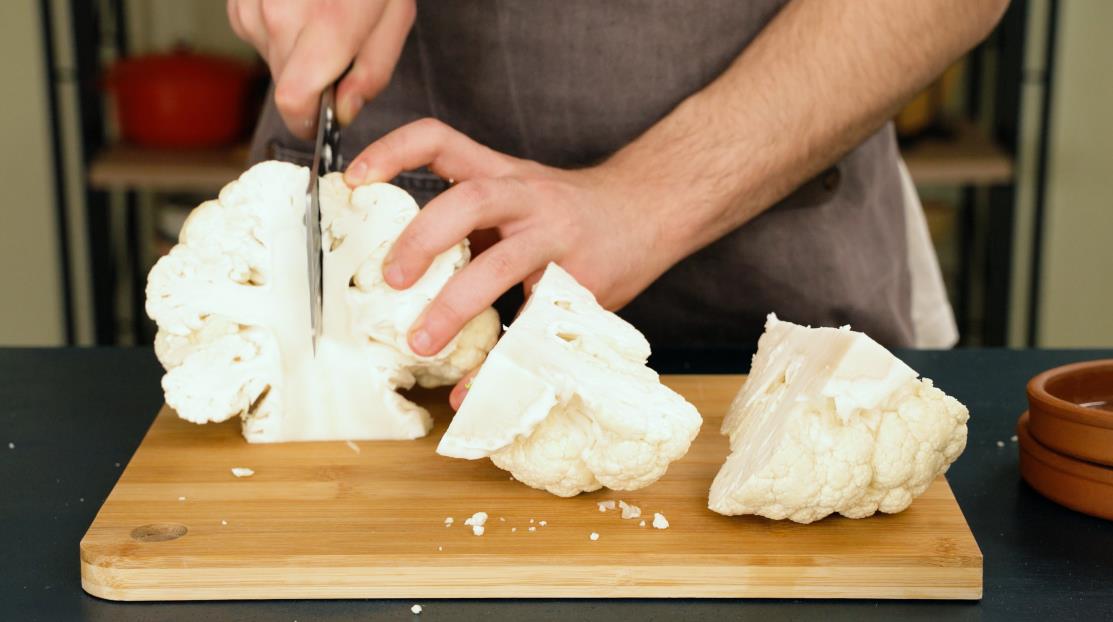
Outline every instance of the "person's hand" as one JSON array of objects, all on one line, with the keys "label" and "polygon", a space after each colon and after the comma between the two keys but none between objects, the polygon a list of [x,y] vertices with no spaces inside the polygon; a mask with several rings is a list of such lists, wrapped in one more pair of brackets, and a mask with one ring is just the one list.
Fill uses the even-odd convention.
[{"label": "person's hand", "polygon": [[227,0],[227,11],[232,28],[240,38],[252,44],[268,64],[275,85],[274,98],[278,110],[291,132],[302,138],[309,138],[315,125],[320,93],[351,65],[351,69],[336,88],[337,114],[341,124],[349,124],[365,103],[384,89],[389,81],[416,13],[415,0]]},{"label": "person's hand", "polygon": [[500,238],[451,279],[415,323],[409,335],[409,346],[420,355],[432,355],[444,347],[470,319],[494,302],[503,293],[520,282],[526,286],[526,295],[550,261],[557,262],[594,293],[604,308],[618,309],[638,294],[679,258],[665,242],[671,224],[660,221],[662,200],[640,201],[638,189],[604,166],[578,170],[563,170],[501,154],[481,145],[437,120],[425,119],[401,127],[367,147],[349,166],[344,179],[352,186],[391,179],[401,172],[427,165],[436,174],[457,183],[428,203],[400,235],[384,261],[383,274],[387,283],[398,290],[411,286],[423,275],[435,257],[477,230],[495,230]]}]

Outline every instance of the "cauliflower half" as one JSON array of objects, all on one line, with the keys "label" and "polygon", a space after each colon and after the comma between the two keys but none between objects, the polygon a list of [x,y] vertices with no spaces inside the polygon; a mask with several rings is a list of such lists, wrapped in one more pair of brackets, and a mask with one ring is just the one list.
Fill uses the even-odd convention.
[{"label": "cauliflower half", "polygon": [[488,356],[436,451],[445,456],[470,459],[486,457],[527,485],[567,497],[606,486],[616,490],[636,490],[659,480],[671,463],[685,455],[703,420],[694,406],[660,382],[657,374],[645,365],[651,350],[645,338],[631,325],[599,305],[591,294],[558,265],[550,263],[521,313]]},{"label": "cauliflower half", "polygon": [[167,371],[162,382],[167,403],[183,418],[200,424],[242,416],[243,434],[248,441],[411,439],[425,435],[432,425],[428,412],[397,394],[399,387],[448,385],[479,364],[498,336],[498,317],[491,308],[475,318],[442,352],[428,358],[415,355],[405,342],[408,328],[451,276],[469,261],[465,242],[439,255],[422,279],[409,290],[395,291],[381,277],[382,260],[396,237],[419,210],[407,192],[386,183],[349,189],[337,173],[319,180],[322,236],[323,328],[315,357],[311,345],[304,215],[309,169],[288,163],[266,162],[256,165],[190,214],[182,229],[179,244],[155,264],[148,277],[146,310],[158,327],[154,350]]},{"label": "cauliflower half", "polygon": [[723,422],[722,432],[730,437],[731,452],[710,489],[709,508],[725,515],[752,514],[810,524],[835,512],[850,518],[864,518],[877,512],[896,513],[902,511],[956,460],[966,446],[968,411],[962,404],[942,392],[869,337],[848,328],[808,328],[779,320],[770,314],[748,377]]}]

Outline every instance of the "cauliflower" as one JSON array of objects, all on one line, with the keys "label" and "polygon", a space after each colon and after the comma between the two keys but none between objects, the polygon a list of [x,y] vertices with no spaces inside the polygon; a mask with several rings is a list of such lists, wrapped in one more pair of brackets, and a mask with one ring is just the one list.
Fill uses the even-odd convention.
[{"label": "cauliflower", "polygon": [[181,231],[179,244],[155,264],[148,277],[146,309],[158,327],[154,351],[167,371],[162,382],[167,403],[183,418],[199,424],[242,416],[243,433],[248,441],[411,439],[425,435],[432,425],[428,412],[395,393],[400,387],[450,385],[481,362],[498,335],[498,317],[491,308],[471,321],[457,338],[433,357],[415,356],[406,343],[406,333],[420,312],[470,256],[464,242],[438,256],[426,274],[411,289],[395,291],[381,277],[381,263],[392,242],[419,209],[405,191],[385,183],[349,189],[337,173],[320,178],[323,284],[323,332],[315,357],[311,346],[304,216],[308,168],[268,161],[254,166],[220,192],[219,199],[203,203],[191,213]]},{"label": "cauliflower", "polygon": [[709,508],[725,515],[750,514],[808,524],[836,512],[851,519],[902,511],[959,457],[966,445],[968,412],[960,402],[948,396],[864,334],[844,328],[806,328],[769,316],[748,378],[725,416],[721,431],[730,437],[731,453],[710,487]]},{"label": "cauliflower", "polygon": [[560,496],[571,496],[605,486],[617,490],[635,490],[653,483],[663,475],[670,463],[684,456],[703,422],[695,407],[660,382],[657,374],[645,365],[651,349],[642,335],[631,325],[601,307],[591,294],[556,264],[549,264],[521,313],[489,355],[436,450],[444,456],[471,459],[489,457],[499,467],[509,471],[517,480]]}]

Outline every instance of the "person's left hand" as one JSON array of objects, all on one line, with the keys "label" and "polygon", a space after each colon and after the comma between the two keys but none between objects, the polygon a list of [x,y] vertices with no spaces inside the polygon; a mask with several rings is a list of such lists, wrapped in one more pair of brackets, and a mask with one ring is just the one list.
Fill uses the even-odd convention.
[{"label": "person's left hand", "polygon": [[422,276],[436,256],[478,230],[497,230],[498,241],[474,257],[470,264],[453,276],[412,327],[408,341],[415,354],[432,355],[444,347],[467,322],[517,283],[523,283],[527,294],[550,261],[558,263],[593,293],[605,308],[616,310],[628,302],[680,258],[663,243],[670,235],[671,223],[661,222],[663,197],[640,202],[638,189],[605,165],[577,170],[563,170],[501,154],[477,143],[437,120],[425,119],[401,127],[367,147],[351,164],[344,175],[349,186],[393,179],[398,173],[427,165],[435,174],[457,183],[427,204],[397,239],[383,264],[384,280],[395,289],[406,289]]}]

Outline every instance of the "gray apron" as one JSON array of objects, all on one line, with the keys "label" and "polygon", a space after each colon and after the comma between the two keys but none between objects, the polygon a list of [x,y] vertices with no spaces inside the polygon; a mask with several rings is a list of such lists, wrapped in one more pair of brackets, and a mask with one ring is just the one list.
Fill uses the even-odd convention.
[{"label": "gray apron", "polygon": [[[786,0],[690,0],[683,2],[640,0],[481,0],[419,3],[418,15],[389,87],[363,110],[343,135],[342,151],[346,162],[387,131],[422,117],[433,116],[498,151],[560,167],[580,167],[601,161],[642,133],[685,98],[717,77],[776,13]],[[911,297],[904,215],[894,132],[887,125],[827,170],[742,227],[677,264],[619,313],[645,333],[653,346],[753,346],[769,311],[794,322],[831,326],[850,324],[889,346],[912,345]],[[269,98],[251,146],[253,162],[273,158],[307,163],[312,146],[289,135]],[[421,170],[395,179],[423,203],[445,187],[437,177]],[[514,292],[499,302],[505,321],[511,319],[521,292]]]}]

